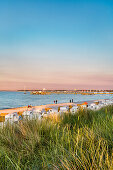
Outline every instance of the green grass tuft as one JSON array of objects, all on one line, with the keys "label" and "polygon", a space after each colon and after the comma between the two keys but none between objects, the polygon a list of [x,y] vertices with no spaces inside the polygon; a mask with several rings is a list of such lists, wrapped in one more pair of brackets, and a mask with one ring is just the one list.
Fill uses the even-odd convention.
[{"label": "green grass tuft", "polygon": [[84,169],[112,169],[113,144],[113,106],[108,106],[96,111],[87,110],[79,111],[73,115],[68,113],[54,119],[54,117],[51,118],[49,117],[41,121],[37,120],[28,120],[22,121],[17,124],[12,125],[8,124],[2,129],[0,129],[0,169],[53,169]]}]

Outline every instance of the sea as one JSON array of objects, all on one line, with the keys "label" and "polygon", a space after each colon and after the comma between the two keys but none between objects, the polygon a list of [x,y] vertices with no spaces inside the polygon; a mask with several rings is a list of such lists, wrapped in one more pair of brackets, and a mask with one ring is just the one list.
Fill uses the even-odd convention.
[{"label": "sea", "polygon": [[19,107],[31,105],[34,106],[50,104],[53,104],[55,99],[59,103],[69,103],[73,98],[73,102],[89,101],[93,100],[106,99],[113,99],[113,94],[102,94],[90,95],[72,94],[60,94],[42,95],[31,95],[30,92],[26,92],[26,94],[23,93],[25,92],[5,91],[0,91],[0,110],[2,109],[6,109]]}]

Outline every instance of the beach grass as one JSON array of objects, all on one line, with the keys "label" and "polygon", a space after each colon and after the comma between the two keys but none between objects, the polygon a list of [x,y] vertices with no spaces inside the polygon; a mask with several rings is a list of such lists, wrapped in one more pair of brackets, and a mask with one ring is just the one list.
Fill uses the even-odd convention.
[{"label": "beach grass", "polygon": [[17,124],[12,125],[8,124],[3,128],[0,129],[0,169],[53,169],[81,169],[85,170],[90,169],[112,169],[113,157],[113,106],[107,106],[97,111],[87,110],[80,110],[74,114],[66,113],[61,116],[59,115],[53,115],[43,119],[42,121],[37,120],[27,120],[21,121]]}]

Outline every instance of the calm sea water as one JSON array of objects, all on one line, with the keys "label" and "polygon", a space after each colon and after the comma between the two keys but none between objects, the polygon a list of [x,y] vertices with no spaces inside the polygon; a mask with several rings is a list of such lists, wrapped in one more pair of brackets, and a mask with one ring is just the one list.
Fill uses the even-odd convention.
[{"label": "calm sea water", "polygon": [[73,102],[86,101],[101,99],[111,99],[113,98],[113,94],[107,95],[109,94],[103,95],[98,95],[100,94],[94,95],[83,95],[77,94],[79,95],[69,94],[60,94],[44,95],[31,95],[30,92],[27,92],[27,94],[24,94],[24,92],[8,92],[4,91],[6,92],[0,92],[0,109],[12,108],[24,106],[30,105],[34,106],[39,105],[51,104],[54,103],[54,100],[57,100],[59,104],[60,103],[69,102],[71,98],[72,99],[75,101]]}]

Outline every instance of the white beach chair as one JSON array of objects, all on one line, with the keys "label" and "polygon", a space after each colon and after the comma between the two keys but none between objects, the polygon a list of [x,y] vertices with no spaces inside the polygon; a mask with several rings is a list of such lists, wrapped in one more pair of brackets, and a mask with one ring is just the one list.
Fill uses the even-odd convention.
[{"label": "white beach chair", "polygon": [[5,120],[6,122],[9,121],[10,123],[15,122],[17,122],[19,119],[19,114],[18,116],[17,112],[13,112],[15,113],[8,114],[5,116]]},{"label": "white beach chair", "polygon": [[33,118],[33,112],[31,111],[24,111],[22,115],[24,119],[25,118],[26,118],[30,120]]},{"label": "white beach chair", "polygon": [[70,111],[73,115],[76,111],[77,113],[78,107],[79,106],[73,106],[70,110]]},{"label": "white beach chair", "polygon": [[38,109],[35,109],[32,111],[33,115],[34,120],[35,119],[41,116],[39,115],[42,115],[42,111]]},{"label": "white beach chair", "polygon": [[51,109],[47,111],[47,115],[57,113],[59,112],[55,109]]},{"label": "white beach chair", "polygon": [[94,104],[96,103],[90,103],[92,104],[88,105],[88,109],[95,110],[96,110],[96,109],[98,105]]},{"label": "white beach chair", "polygon": [[64,107],[60,107],[60,112],[59,110],[60,114],[63,113],[67,112],[69,109],[68,107],[62,106]]}]

